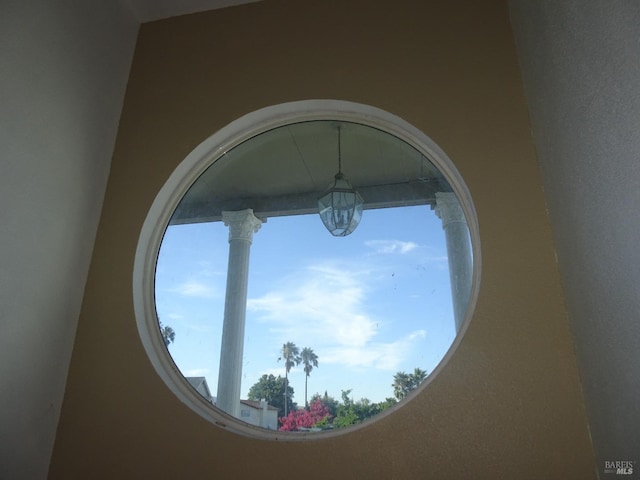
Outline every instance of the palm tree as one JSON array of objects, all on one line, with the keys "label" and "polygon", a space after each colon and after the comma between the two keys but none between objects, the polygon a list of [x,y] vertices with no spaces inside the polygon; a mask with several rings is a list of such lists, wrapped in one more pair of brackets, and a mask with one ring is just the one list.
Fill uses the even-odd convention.
[{"label": "palm tree", "polygon": [[394,375],[393,380],[394,380],[392,385],[396,399],[401,400],[405,397],[410,390],[410,377],[407,373],[403,372],[398,372]]},{"label": "palm tree", "polygon": [[427,376],[428,375],[427,371],[423,370],[419,368],[414,368],[414,372],[410,375],[412,378],[413,388],[417,388],[424,380]]},{"label": "palm tree", "polygon": [[413,373],[408,374],[402,371],[398,372],[394,375],[394,381],[392,385],[396,399],[401,400],[407,396],[410,392],[418,387],[424,380],[428,374],[426,371],[419,368],[415,368]]},{"label": "palm tree", "polygon": [[309,408],[308,407],[307,394],[307,385],[310,374],[314,367],[318,367],[318,357],[311,348],[305,347],[301,353],[301,361],[304,366],[305,378],[305,407]]},{"label": "palm tree", "polygon": [[301,360],[299,348],[292,342],[288,342],[282,345],[281,354],[277,361],[284,360],[285,368],[285,413],[285,418],[287,415],[287,407],[288,403],[286,398],[287,394],[288,386],[288,374],[292,367],[300,364]]}]

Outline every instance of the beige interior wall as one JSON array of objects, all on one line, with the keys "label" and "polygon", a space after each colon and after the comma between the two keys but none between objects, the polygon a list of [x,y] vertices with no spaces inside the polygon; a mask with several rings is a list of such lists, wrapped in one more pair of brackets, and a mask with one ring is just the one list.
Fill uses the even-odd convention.
[{"label": "beige interior wall", "polygon": [[[50,474],[53,479],[86,478],[384,478],[411,479],[545,478],[594,479],[596,470],[544,200],[505,2],[472,1],[396,2],[393,7],[368,1],[315,1],[275,0],[145,24],[141,28],[81,315]],[[210,424],[179,402],[156,375],[139,340],[133,310],[131,276],[138,235],[153,198],[176,166],[199,143],[232,120],[257,109],[284,102],[315,98],[332,98],[368,104],[395,113],[426,133],[445,150],[466,180],[478,211],[484,269],[476,313],[458,350],[441,374],[405,407],[366,428],[334,438],[300,443],[280,443],[241,437]]]}]

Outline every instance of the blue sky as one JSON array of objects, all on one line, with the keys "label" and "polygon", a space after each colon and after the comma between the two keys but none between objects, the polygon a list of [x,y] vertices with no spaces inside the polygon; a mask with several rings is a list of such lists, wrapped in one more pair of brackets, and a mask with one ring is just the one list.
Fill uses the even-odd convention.
[{"label": "blue sky", "polygon": [[[277,361],[282,344],[290,340],[300,348],[311,347],[319,357],[319,367],[313,370],[309,379],[309,396],[318,391],[340,398],[341,390],[351,389],[354,399],[365,397],[375,402],[393,396],[391,385],[394,373],[402,370],[410,372],[416,367],[432,372],[450,346],[455,336],[445,239],[440,220],[428,206],[365,210],[360,226],[348,237],[332,237],[317,215],[270,218],[254,236],[251,253],[241,397],[245,398],[250,387],[264,374],[284,375],[284,365]],[[158,260],[156,276],[156,301],[159,320],[175,329],[176,339],[168,350],[184,376],[205,376],[214,396],[217,383],[228,252],[228,229],[221,222],[170,226],[163,240]],[[304,404],[304,373],[301,366],[289,372],[290,384],[295,390],[294,402]]]}]

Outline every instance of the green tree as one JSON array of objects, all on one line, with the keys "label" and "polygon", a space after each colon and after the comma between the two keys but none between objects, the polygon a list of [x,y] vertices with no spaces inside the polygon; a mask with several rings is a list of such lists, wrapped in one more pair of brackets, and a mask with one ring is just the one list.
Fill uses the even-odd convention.
[{"label": "green tree", "polygon": [[[249,400],[259,401],[263,399],[270,405],[278,409],[278,417],[286,417],[285,413],[285,397],[287,401],[287,411],[295,410],[295,404],[292,400],[294,393],[293,388],[286,385],[284,378],[280,376],[276,377],[272,374],[268,375],[264,374],[250,389],[247,396]],[[285,395],[285,388],[287,391],[287,395]]]},{"label": "green tree", "polygon": [[427,372],[419,368],[415,368],[413,373],[408,374],[402,371],[398,372],[394,375],[394,380],[392,385],[395,397],[398,401],[404,399],[407,395],[421,384],[427,376]]},{"label": "green tree", "polygon": [[379,409],[380,413],[381,412],[391,407],[397,403],[396,399],[391,397],[387,397],[384,401],[378,403]]},{"label": "green tree", "polygon": [[353,401],[349,396],[352,390],[348,389],[349,390],[342,390],[341,393],[342,403],[338,404],[336,416],[333,421],[334,428],[344,428],[359,423],[360,420],[357,414],[355,405]]},{"label": "green tree", "polygon": [[307,392],[308,380],[310,374],[314,367],[318,368],[318,357],[311,348],[305,347],[301,352],[300,357],[302,363],[304,367],[305,377],[305,407],[308,408]]},{"label": "green tree", "polygon": [[[284,393],[285,397],[288,393],[288,374],[293,366],[299,365],[301,361],[300,352],[298,347],[292,342],[288,342],[282,345],[281,351],[281,355],[278,359],[278,361],[283,360],[285,365],[285,382],[286,388]],[[284,413],[284,417],[288,416],[287,415],[288,409],[288,401],[285,400],[284,403],[285,408]]]},{"label": "green tree", "polygon": [[344,428],[353,425],[358,424],[359,420],[355,411],[351,408],[340,409],[338,416],[335,417],[333,421],[333,428]]},{"label": "green tree", "polygon": [[168,347],[171,342],[172,344],[175,340],[175,332],[171,327],[167,326],[163,326],[163,325],[159,320],[159,326],[161,335],[163,339],[166,348],[167,347]]},{"label": "green tree", "polygon": [[336,400],[325,391],[324,397],[317,393],[312,396],[311,403],[319,400],[322,404],[327,406],[330,416],[321,426],[323,428],[342,428],[357,424],[366,420],[384,411],[398,402],[393,398],[387,398],[381,402],[372,402],[366,398],[362,398],[355,402],[350,396],[352,389],[341,391],[341,402]]}]

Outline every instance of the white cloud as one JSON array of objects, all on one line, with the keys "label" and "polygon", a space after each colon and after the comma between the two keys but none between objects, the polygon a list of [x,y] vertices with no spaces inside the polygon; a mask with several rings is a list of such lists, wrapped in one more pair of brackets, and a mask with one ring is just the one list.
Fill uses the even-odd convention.
[{"label": "white cloud", "polygon": [[366,285],[364,273],[340,268],[330,265],[316,265],[308,268],[297,275],[288,279],[283,285],[261,297],[248,300],[248,309],[257,312],[262,320],[271,323],[273,331],[294,342],[313,337],[315,344],[364,345],[372,339],[376,332],[375,326],[376,322],[363,309]]},{"label": "white cloud", "polygon": [[395,240],[370,240],[365,242],[366,246],[373,249],[377,254],[406,254],[417,248],[418,246],[415,242]]},{"label": "white cloud", "polygon": [[205,277],[217,277],[226,276],[226,271],[216,268],[216,265],[212,262],[208,260],[200,260],[195,263],[199,268],[197,275]]},{"label": "white cloud", "polygon": [[185,326],[185,328],[198,333],[207,334],[214,331],[215,327],[208,323],[188,322]]},{"label": "white cloud", "polygon": [[409,355],[415,342],[426,337],[426,330],[418,330],[394,342],[384,343],[375,342],[369,345],[363,346],[353,346],[339,347],[328,350],[323,356],[323,362],[329,364],[333,363],[346,365],[351,367],[372,368],[389,371],[395,371]]},{"label": "white cloud", "polygon": [[177,293],[183,296],[193,297],[208,298],[212,298],[216,297],[216,290],[211,286],[204,283],[193,280],[189,280],[171,289],[170,291]]},{"label": "white cloud", "polygon": [[410,354],[414,343],[426,336],[425,330],[418,330],[402,338],[387,341],[379,338],[379,321],[367,311],[367,292],[373,277],[370,271],[336,267],[335,265],[325,264],[308,267],[261,297],[248,300],[248,309],[258,314],[260,321],[268,323],[271,331],[283,341],[292,341],[299,345],[308,345],[312,339],[312,347],[317,351],[321,349],[323,364],[339,364],[354,368],[373,368],[394,371]]}]

